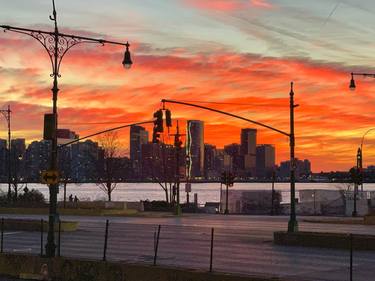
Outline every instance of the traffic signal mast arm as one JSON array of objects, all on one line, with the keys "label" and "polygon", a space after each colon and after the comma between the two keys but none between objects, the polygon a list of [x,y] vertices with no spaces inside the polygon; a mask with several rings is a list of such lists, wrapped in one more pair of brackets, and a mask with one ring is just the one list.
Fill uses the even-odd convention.
[{"label": "traffic signal mast arm", "polygon": [[359,76],[370,77],[375,78],[375,73],[351,73],[352,75]]},{"label": "traffic signal mast arm", "polygon": [[229,116],[246,121],[269,129],[279,133],[287,136],[290,137],[290,134],[283,131],[275,128],[256,121],[239,116],[231,113],[215,109],[208,107],[203,106],[185,102],[173,100],[163,99],[160,101],[164,104],[165,103],[171,103],[184,105],[188,106],[195,107],[215,112]]}]

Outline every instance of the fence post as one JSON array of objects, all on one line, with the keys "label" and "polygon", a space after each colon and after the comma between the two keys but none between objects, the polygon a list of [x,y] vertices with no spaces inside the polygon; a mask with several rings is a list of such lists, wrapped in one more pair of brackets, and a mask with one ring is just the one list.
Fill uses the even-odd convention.
[{"label": "fence post", "polygon": [[60,257],[61,255],[61,221],[59,218],[58,231],[58,247],[57,256]]},{"label": "fence post", "polygon": [[153,264],[155,267],[156,263],[158,250],[159,242],[160,233],[161,225],[158,225],[158,230],[156,238],[156,244],[154,250],[154,262]]},{"label": "fence post", "polygon": [[213,255],[213,248],[214,232],[214,228],[212,228],[211,231],[211,240],[210,255],[210,267],[209,271],[212,272]]},{"label": "fence post", "polygon": [[4,218],[2,218],[1,221],[1,242],[0,249],[2,254],[3,252],[3,247],[4,231]]},{"label": "fence post", "polygon": [[40,232],[41,230],[41,235],[40,240],[41,238],[40,243],[40,255],[43,256],[43,236],[44,226],[44,222],[42,218],[41,220],[41,225]]},{"label": "fence post", "polygon": [[349,236],[350,250],[350,281],[353,281],[353,235],[351,232]]},{"label": "fence post", "polygon": [[106,222],[105,237],[104,245],[103,256],[103,261],[106,261],[106,259],[107,245],[108,235],[109,221],[107,218]]}]

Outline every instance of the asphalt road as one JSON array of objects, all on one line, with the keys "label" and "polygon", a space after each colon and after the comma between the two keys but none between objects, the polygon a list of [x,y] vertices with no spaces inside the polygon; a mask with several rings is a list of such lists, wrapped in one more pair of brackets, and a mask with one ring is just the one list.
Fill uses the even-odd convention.
[{"label": "asphalt road", "polygon": [[[154,253],[154,233],[160,223],[161,229],[157,264],[208,270],[209,266],[211,227],[215,228],[214,237],[213,270],[215,271],[267,276],[281,276],[297,280],[326,281],[338,281],[349,280],[349,252],[345,250],[338,250],[318,248],[278,246],[272,243],[274,231],[286,229],[288,217],[251,216],[190,215],[180,218],[142,218],[132,217],[126,218],[110,217],[109,235],[107,255],[107,260],[111,260],[152,264]],[[63,220],[80,221],[79,230],[71,233],[63,233],[61,239],[61,256],[102,259],[106,217],[71,217],[65,216]],[[40,233],[36,232],[16,231],[7,231],[4,236],[4,250],[10,252],[17,252],[40,253]],[[375,251],[356,251],[354,255],[354,281],[368,281],[375,280]],[[309,231],[336,232],[366,234],[375,234],[375,226],[326,224],[300,222],[300,230]],[[11,217],[39,219],[44,216],[3,215],[4,218]]]}]

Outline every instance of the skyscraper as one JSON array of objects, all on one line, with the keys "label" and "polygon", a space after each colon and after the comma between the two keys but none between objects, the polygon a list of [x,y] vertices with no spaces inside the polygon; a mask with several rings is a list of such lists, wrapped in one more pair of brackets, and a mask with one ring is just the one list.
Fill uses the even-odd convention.
[{"label": "skyscraper", "polygon": [[147,144],[148,142],[148,133],[145,129],[145,128],[141,126],[134,125],[130,127],[130,158],[135,174],[135,175],[140,176],[142,167],[141,168],[142,150],[142,144]]},{"label": "skyscraper", "polygon": [[256,169],[256,141],[257,131],[256,129],[248,128],[244,128],[246,129],[241,129],[241,154],[243,158],[243,166],[245,171],[253,176],[255,175]]},{"label": "skyscraper", "polygon": [[187,137],[186,154],[190,159],[187,169],[187,175],[193,178],[200,177],[204,176],[204,122],[199,120],[187,120]]},{"label": "skyscraper", "polygon": [[256,174],[258,178],[270,178],[272,175],[273,170],[275,166],[275,148],[273,145],[267,144],[263,144],[256,147]]}]

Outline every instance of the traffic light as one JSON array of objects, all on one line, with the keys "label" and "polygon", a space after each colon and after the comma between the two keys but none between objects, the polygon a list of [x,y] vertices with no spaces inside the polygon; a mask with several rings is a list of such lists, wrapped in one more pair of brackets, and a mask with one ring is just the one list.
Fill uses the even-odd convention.
[{"label": "traffic light", "polygon": [[159,143],[160,141],[160,133],[153,131],[153,134],[152,143]]},{"label": "traffic light", "polygon": [[159,143],[160,141],[160,133],[164,132],[163,131],[163,112],[161,109],[157,111],[153,115],[155,119],[154,121],[153,134],[152,142],[155,143]]},{"label": "traffic light", "polygon": [[169,109],[166,109],[165,115],[166,119],[166,126],[168,127],[172,127],[172,123],[171,112]]},{"label": "traffic light", "polygon": [[221,183],[229,186],[233,186],[234,182],[235,176],[233,173],[226,171],[224,172],[222,172],[221,179]]},{"label": "traffic light", "polygon": [[162,133],[163,131],[163,112],[160,108],[160,110],[156,111],[153,116],[154,116],[155,120],[154,121],[154,132],[158,132]]}]

